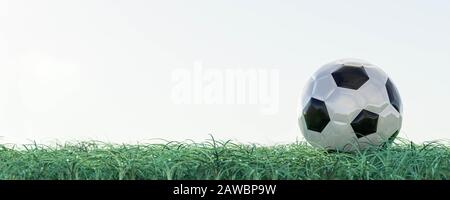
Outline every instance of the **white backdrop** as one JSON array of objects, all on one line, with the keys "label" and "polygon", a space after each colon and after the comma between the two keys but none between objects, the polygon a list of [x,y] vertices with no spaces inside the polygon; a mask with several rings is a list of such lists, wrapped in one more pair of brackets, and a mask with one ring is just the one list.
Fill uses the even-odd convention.
[{"label": "white backdrop", "polygon": [[[211,133],[217,138],[259,143],[284,143],[302,139],[297,123],[299,95],[309,76],[321,65],[339,58],[354,57],[367,60],[383,68],[394,80],[403,98],[405,117],[401,136],[417,142],[449,138],[448,116],[450,97],[450,69],[450,29],[447,24],[450,19],[450,3],[443,1],[286,1],[279,2],[269,1],[108,1],[104,0],[68,1],[0,0],[0,142],[14,142],[94,139],[117,142],[132,142],[158,138],[173,140],[193,139],[199,141],[207,139]],[[225,92],[226,78],[236,78],[232,73],[250,72],[249,78],[255,70],[257,80],[250,90]],[[256,97],[251,101],[237,101],[243,95]],[[224,102],[228,98],[236,101]],[[200,72],[195,66],[201,66]]]}]

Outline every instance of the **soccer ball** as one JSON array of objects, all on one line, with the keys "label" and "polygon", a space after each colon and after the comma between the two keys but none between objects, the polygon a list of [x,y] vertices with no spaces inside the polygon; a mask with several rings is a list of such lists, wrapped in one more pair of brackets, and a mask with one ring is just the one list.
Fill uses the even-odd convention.
[{"label": "soccer ball", "polygon": [[358,150],[364,150],[373,147],[379,147],[393,140],[397,135],[401,127],[402,121],[402,103],[398,92],[394,84],[384,71],[374,65],[362,60],[352,59],[343,59],[325,65],[318,70],[309,80],[304,90],[301,100],[301,110],[298,120],[300,128],[306,140],[314,146],[330,150],[334,150],[348,152]]}]

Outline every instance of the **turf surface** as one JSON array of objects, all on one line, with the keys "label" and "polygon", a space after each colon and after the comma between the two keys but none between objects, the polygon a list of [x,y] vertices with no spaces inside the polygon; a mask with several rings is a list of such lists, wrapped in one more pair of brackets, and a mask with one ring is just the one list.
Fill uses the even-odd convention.
[{"label": "turf surface", "polygon": [[450,146],[439,143],[415,144],[403,142],[384,149],[353,153],[334,153],[321,151],[301,142],[286,145],[266,146],[240,144],[212,140],[201,143],[185,143],[171,142],[164,144],[126,145],[115,145],[96,142],[82,142],[71,144],[48,146],[34,144],[17,147],[0,145],[0,179],[141,179],[293,179],[446,179],[450,179]]}]

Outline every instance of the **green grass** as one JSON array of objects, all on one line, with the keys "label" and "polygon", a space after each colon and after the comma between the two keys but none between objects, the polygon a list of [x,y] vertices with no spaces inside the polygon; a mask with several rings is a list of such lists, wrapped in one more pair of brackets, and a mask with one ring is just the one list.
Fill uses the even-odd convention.
[{"label": "green grass", "polygon": [[166,144],[131,145],[117,145],[89,142],[51,146],[46,146],[34,144],[17,147],[8,147],[0,145],[0,179],[159,179],[290,179],[450,179],[450,147],[444,144],[432,143],[418,145],[404,142],[381,150],[360,152],[351,154],[347,153],[330,153],[315,149],[301,142],[287,145],[266,146],[237,144],[230,142],[222,142],[212,140],[202,143],[184,143],[170,142]]}]

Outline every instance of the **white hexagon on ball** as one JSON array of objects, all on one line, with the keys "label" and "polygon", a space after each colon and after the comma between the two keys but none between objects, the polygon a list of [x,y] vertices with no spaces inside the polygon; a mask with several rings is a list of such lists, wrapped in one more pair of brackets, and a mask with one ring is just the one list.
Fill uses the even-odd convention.
[{"label": "white hexagon on ball", "polygon": [[356,59],[342,59],[327,64],[320,68],[308,81],[301,98],[301,110],[299,114],[299,125],[305,139],[314,146],[328,150],[347,151],[363,150],[374,147],[378,147],[395,138],[400,130],[402,122],[402,104],[400,96],[397,89],[392,80],[385,72],[376,66],[365,61]]}]

